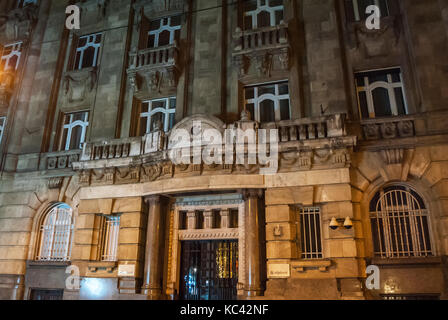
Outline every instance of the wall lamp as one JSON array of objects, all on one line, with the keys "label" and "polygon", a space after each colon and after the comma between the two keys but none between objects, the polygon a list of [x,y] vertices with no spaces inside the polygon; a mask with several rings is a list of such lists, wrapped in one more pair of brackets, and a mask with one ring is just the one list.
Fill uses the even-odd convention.
[{"label": "wall lamp", "polygon": [[338,218],[332,217],[329,226],[332,230],[334,230],[338,229],[341,225],[341,223],[343,227],[348,230],[352,228],[353,227],[353,223],[351,219],[347,216],[344,220],[344,218]]}]

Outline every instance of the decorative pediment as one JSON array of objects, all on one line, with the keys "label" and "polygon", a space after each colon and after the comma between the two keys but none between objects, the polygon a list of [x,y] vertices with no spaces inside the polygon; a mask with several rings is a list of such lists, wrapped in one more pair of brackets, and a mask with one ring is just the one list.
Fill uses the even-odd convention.
[{"label": "decorative pediment", "polygon": [[35,27],[38,17],[38,7],[32,3],[27,6],[10,11],[7,15],[0,17],[0,43],[5,44],[10,43],[16,41],[22,41],[26,42],[29,38],[34,27]]}]

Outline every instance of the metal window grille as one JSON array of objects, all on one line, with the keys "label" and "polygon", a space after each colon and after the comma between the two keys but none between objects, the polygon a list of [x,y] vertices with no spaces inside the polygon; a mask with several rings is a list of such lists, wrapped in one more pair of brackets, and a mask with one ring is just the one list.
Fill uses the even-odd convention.
[{"label": "metal window grille", "polygon": [[355,75],[358,100],[359,111],[362,118],[372,118],[390,115],[393,116],[403,115],[408,113],[408,108],[407,103],[401,70],[398,68],[393,69],[389,69],[358,73]]},{"label": "metal window grille", "polygon": [[98,63],[99,51],[100,51],[101,43],[102,33],[95,34],[87,35],[79,38],[78,43],[76,50],[76,54],[75,69],[79,70],[85,68],[92,67],[96,67]]},{"label": "metal window grille", "polygon": [[2,142],[3,134],[5,129],[6,123],[6,117],[0,117],[0,143]]},{"label": "metal window grille", "polygon": [[[261,20],[263,24],[267,24],[272,27],[278,25],[283,17],[284,7],[282,1],[276,0],[256,0],[256,1],[252,1],[255,7],[253,10],[247,10],[244,12],[245,17],[249,17],[251,21],[252,29],[260,28],[267,25],[260,25]],[[262,15],[266,15],[269,16],[269,21],[264,21]],[[255,6],[255,2],[256,2],[256,8]]]},{"label": "metal window grille", "polygon": [[254,120],[260,122],[271,122],[284,120],[288,120],[291,118],[290,109],[290,102],[288,82],[282,82],[276,83],[258,85],[245,88],[245,102],[246,110],[250,112]]},{"label": "metal window grille", "polygon": [[70,261],[73,225],[72,210],[69,206],[62,204],[50,210],[46,216],[40,230],[40,247],[37,260],[44,261]]},{"label": "metal window grille", "polygon": [[87,128],[89,124],[88,119],[89,113],[88,111],[80,112],[65,114],[64,119],[63,131],[62,148],[65,150],[82,149],[82,145],[85,141]]},{"label": "metal window grille", "polygon": [[181,16],[173,16],[151,21],[151,24],[156,27],[156,29],[150,30],[148,34],[150,41],[149,47],[156,48],[165,45],[173,44],[180,32],[181,26]]},{"label": "metal window grille", "polygon": [[0,60],[0,70],[5,70],[3,71],[12,70],[17,70],[20,60],[22,48],[22,42],[16,42],[18,43],[9,44],[4,46],[2,52],[2,54]]},{"label": "metal window grille", "polygon": [[149,133],[155,131],[155,123],[158,119],[162,127],[165,132],[169,131],[174,125],[176,108],[176,97],[170,97],[168,98],[156,99],[143,102],[143,109],[140,115],[143,121],[142,126],[142,133]]},{"label": "metal window grille", "polygon": [[300,209],[300,226],[301,248],[301,255],[302,259],[319,259],[323,258],[322,247],[321,228],[320,209],[317,207],[304,207]]},{"label": "metal window grille", "polygon": [[387,189],[383,189],[378,192],[372,200],[370,207],[371,224],[375,256],[387,258],[424,257],[433,255],[430,236],[430,224],[427,210],[421,197],[416,193],[408,188],[400,187],[392,187]]},{"label": "metal window grille", "polygon": [[103,238],[101,260],[104,261],[116,261],[117,259],[118,238],[119,234],[120,222],[120,216],[108,216],[104,217],[103,230]]},{"label": "metal window grille", "polygon": [[360,3],[360,1],[358,0],[351,0],[352,2],[353,9],[355,21],[361,21],[361,20],[366,18],[366,11],[367,7],[371,5],[375,5],[379,8],[381,12],[381,16],[384,17],[389,15],[389,10],[388,1],[386,0],[375,0],[365,1],[365,0]]}]

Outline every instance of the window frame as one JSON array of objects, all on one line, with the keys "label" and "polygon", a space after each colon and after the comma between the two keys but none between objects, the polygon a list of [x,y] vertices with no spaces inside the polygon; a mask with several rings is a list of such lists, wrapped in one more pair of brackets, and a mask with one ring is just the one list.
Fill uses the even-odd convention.
[{"label": "window frame", "polygon": [[[74,47],[73,66],[73,70],[83,70],[89,68],[95,68],[99,66],[101,51],[103,41],[104,37],[104,32],[99,32],[76,37],[76,43]],[[89,47],[93,47],[95,51],[94,52],[93,65],[91,66],[82,67],[84,55],[84,51],[88,49]],[[83,47],[79,46],[79,43],[83,38],[87,38],[86,43]],[[77,56],[78,52],[82,52],[80,54],[78,65],[76,65]],[[101,36],[101,40],[97,43],[95,42],[97,36]],[[93,37],[92,41],[91,41],[90,37]]]},{"label": "window frame", "polygon": [[7,117],[5,116],[0,116],[0,145],[2,144],[3,140],[4,130],[5,132],[7,121]]},{"label": "window frame", "polygon": [[[77,126],[81,126],[82,128],[80,140],[80,144],[86,143],[87,131],[88,127],[90,123],[89,120],[90,110],[84,110],[80,111],[76,111],[72,112],[62,113],[62,120],[60,140],[60,145],[59,149],[62,151],[76,150],[83,149],[81,144],[79,149],[70,149],[71,137],[71,133],[73,129]],[[72,121],[74,115],[79,113],[84,113],[84,120],[78,120]],[[67,125],[66,123],[66,116],[70,116],[71,120]],[[64,142],[64,133],[67,128],[67,136]]]},{"label": "window frame", "polygon": [[[254,104],[254,114],[251,115],[253,120],[261,123],[261,111],[260,104],[266,100],[270,100],[274,102],[274,106],[275,122],[282,121],[288,121],[286,120],[281,120],[281,107],[280,100],[288,100],[289,112],[289,120],[292,119],[292,113],[290,91],[289,80],[281,80],[281,81],[261,83],[259,84],[245,86],[243,89],[244,101],[244,107],[247,111],[247,105]],[[275,93],[266,93],[259,96],[258,93],[259,88],[268,85],[275,85]],[[279,95],[279,86],[283,84],[287,84],[288,88],[288,94]],[[247,99],[246,96],[246,89],[254,88],[254,97]]]},{"label": "window frame", "polygon": [[[407,185],[397,184],[393,184],[384,186],[378,189],[368,203],[368,207],[371,237],[372,237],[372,253],[375,258],[388,259],[429,258],[436,256],[436,244],[433,231],[431,217],[431,211],[427,205],[427,201],[423,198],[419,192]],[[382,210],[382,203],[381,210],[378,210],[381,201],[390,193],[394,193],[396,202],[398,202],[397,192],[401,193],[400,199],[403,203],[403,194],[406,194],[406,205],[403,204],[398,206],[389,205],[386,198],[386,207],[393,209]],[[421,231],[427,233],[422,235],[423,243],[425,250],[421,252],[420,239],[415,238],[420,236]],[[403,234],[401,219],[398,219],[398,231],[395,219],[404,217],[403,224],[405,229]],[[393,219],[393,229],[395,233],[392,232],[389,224],[391,219]],[[376,201],[375,206],[375,211],[371,211],[373,201]],[[425,230],[422,216],[426,218],[426,230]],[[416,203],[419,207],[423,203],[423,208],[415,208]],[[426,244],[425,238],[429,239],[429,245]],[[417,221],[420,217],[420,229]],[[409,231],[407,228],[407,221],[409,221]],[[405,243],[408,250],[404,250]],[[395,243],[396,250],[392,249]],[[378,222],[381,218],[381,224]],[[411,244],[412,250],[409,249]],[[388,215],[392,212],[392,216]],[[413,203],[410,206],[409,202]],[[418,214],[414,213],[417,210]],[[377,222],[373,223],[374,219]],[[386,191],[384,189],[391,189]]]},{"label": "window frame", "polygon": [[[284,18],[285,10],[285,6],[284,1],[282,5],[270,7],[270,0],[264,0],[265,4],[261,6],[261,0],[253,0],[257,2],[257,7],[255,10],[247,11],[243,9],[243,25],[245,30],[254,30],[262,28],[258,26],[258,14],[264,11],[269,13],[270,27],[274,27],[278,25],[275,20],[276,20],[276,11],[282,11]],[[245,24],[245,18],[251,16],[252,24],[252,28],[249,29]]]},{"label": "window frame", "polygon": [[[4,66],[1,71],[7,71],[11,69],[7,68],[8,64],[9,66],[9,61],[13,56],[17,56],[17,60],[16,64],[14,68],[13,67],[14,71],[18,70],[20,64],[22,51],[23,47],[23,43],[22,41],[19,41],[5,45],[2,49],[2,53],[0,59],[0,61],[6,60]],[[4,53],[6,48],[9,48],[7,47],[12,47],[12,49],[10,53],[6,55]]]},{"label": "window frame", "polygon": [[119,239],[120,231],[121,215],[117,214],[111,215],[101,215],[101,230],[100,249],[100,253],[99,257],[101,261],[108,262],[114,262],[118,261],[118,255]]},{"label": "window frame", "polygon": [[[179,31],[179,37],[182,27],[182,15],[172,15],[170,16],[157,18],[157,19],[150,20],[149,24],[155,21],[159,21],[159,28],[155,30],[148,30],[147,33],[148,40],[147,47],[151,49],[155,49],[164,47],[159,45],[160,34],[167,30],[170,34],[170,38],[168,46],[173,44],[176,40],[176,31]],[[175,26],[170,26],[172,17],[179,17],[180,21],[180,24]],[[152,47],[149,46],[149,38],[152,34],[154,37],[154,46]],[[167,19],[167,25],[162,23]]]},{"label": "window frame", "polygon": [[[177,106],[177,100],[176,96],[171,96],[169,97],[152,99],[150,100],[146,100],[141,102],[141,109],[144,104],[148,104],[148,111],[142,112],[144,111],[140,110],[139,117],[139,126],[138,131],[143,135],[153,132],[151,129],[151,118],[156,114],[160,112],[164,114],[165,118],[164,117],[163,130],[164,132],[168,132],[172,128],[169,128],[170,120],[170,115],[173,114],[175,115]],[[159,102],[161,101],[165,102],[165,108],[158,107],[152,110],[152,104],[155,102]],[[146,118],[146,131],[144,134],[142,131],[141,124],[142,118]],[[174,108],[170,108],[170,103],[174,98],[175,104]],[[175,124],[173,122],[173,127]]]},{"label": "window frame", "polygon": [[[305,260],[321,260],[325,258],[324,249],[324,239],[322,229],[322,212],[321,207],[317,206],[296,206],[296,215],[297,233],[298,237],[297,240],[300,245],[300,259]],[[316,251],[306,249],[305,240],[306,235],[305,232],[305,226],[303,223],[303,216],[306,214],[313,217],[314,223],[314,234],[311,230],[308,236],[310,239],[310,243],[313,242],[316,247]],[[318,224],[316,220],[316,215],[318,218]],[[316,227],[318,225],[318,233]]]},{"label": "window frame", "polygon": [[[64,203],[57,203],[48,209],[43,217],[39,227],[38,247],[35,258],[36,261],[44,261],[63,262],[70,261],[73,244],[74,230],[74,213],[72,208],[68,205]],[[58,226],[63,228],[62,237],[66,237],[63,242],[64,246],[58,250],[62,253],[65,253],[64,256],[55,256],[55,243],[59,243],[56,238],[57,234],[57,228],[59,219],[60,209],[64,209],[64,213],[69,212],[68,217],[63,217],[63,222],[68,222],[68,218],[70,223],[60,224]],[[52,216],[55,216],[54,220],[49,222]]]},{"label": "window frame", "polygon": [[[355,72],[354,76],[359,115],[361,120],[372,119],[376,119],[375,106],[373,96],[373,91],[379,88],[386,89],[388,92],[391,116],[402,116],[409,115],[409,109],[402,69],[399,67],[390,67],[392,68],[370,70],[366,71]],[[358,74],[366,74],[383,71],[387,77],[387,82],[382,81],[378,81],[371,83],[369,82],[368,75],[364,77],[364,86],[358,86]],[[398,87],[402,90],[403,102],[405,114],[401,115],[398,113],[397,99],[395,91]],[[360,98],[360,92],[365,92],[366,95],[367,109],[370,118],[364,118],[363,116]],[[392,71],[399,70],[400,82],[393,82],[392,77]]]},{"label": "window frame", "polygon": [[27,6],[28,5],[32,4],[37,5],[37,0],[17,0],[17,8],[23,8]]}]

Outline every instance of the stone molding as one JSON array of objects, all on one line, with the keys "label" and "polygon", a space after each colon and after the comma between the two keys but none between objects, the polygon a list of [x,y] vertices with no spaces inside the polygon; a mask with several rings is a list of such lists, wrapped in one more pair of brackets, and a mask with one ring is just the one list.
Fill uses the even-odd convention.
[{"label": "stone molding", "polygon": [[9,12],[6,16],[0,17],[0,44],[4,45],[12,42],[21,41],[27,43],[32,32],[36,25],[38,18],[38,6],[33,4],[29,4],[22,8],[18,8],[13,10]]}]

